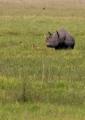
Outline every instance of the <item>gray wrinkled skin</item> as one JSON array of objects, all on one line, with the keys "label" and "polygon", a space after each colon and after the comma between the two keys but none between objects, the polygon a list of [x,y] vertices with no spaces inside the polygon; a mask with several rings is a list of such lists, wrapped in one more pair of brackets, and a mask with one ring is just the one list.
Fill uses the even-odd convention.
[{"label": "gray wrinkled skin", "polygon": [[60,29],[60,30],[53,33],[48,32],[48,35],[46,37],[46,43],[47,47],[49,47],[57,49],[63,49],[72,48],[73,49],[75,44],[75,40],[74,39],[66,30],[62,29]]}]

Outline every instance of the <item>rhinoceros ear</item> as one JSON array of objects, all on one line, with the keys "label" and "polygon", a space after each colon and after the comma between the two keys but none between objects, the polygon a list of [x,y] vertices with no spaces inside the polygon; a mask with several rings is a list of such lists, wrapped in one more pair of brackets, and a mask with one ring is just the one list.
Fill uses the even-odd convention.
[{"label": "rhinoceros ear", "polygon": [[50,32],[48,32],[48,35],[51,36],[53,34]]},{"label": "rhinoceros ear", "polygon": [[56,32],[58,36],[59,39],[60,36],[58,31],[57,30]]}]

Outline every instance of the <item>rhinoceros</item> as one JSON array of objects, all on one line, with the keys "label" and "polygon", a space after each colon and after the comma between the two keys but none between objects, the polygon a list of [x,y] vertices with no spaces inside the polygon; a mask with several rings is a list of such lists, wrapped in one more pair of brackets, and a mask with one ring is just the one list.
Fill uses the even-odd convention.
[{"label": "rhinoceros", "polygon": [[73,36],[69,35],[71,34],[69,33],[64,29],[60,29],[60,30],[53,33],[49,32],[48,31],[48,35],[46,37],[46,43],[47,47],[49,47],[57,49],[65,49],[69,48],[73,49],[75,44],[75,40],[74,40]]}]

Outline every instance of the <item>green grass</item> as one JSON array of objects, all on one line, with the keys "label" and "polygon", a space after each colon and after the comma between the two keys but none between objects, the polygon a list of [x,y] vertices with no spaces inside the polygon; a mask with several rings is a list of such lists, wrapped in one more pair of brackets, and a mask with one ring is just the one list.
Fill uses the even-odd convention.
[{"label": "green grass", "polygon": [[0,119],[3,120],[1,119],[6,120],[16,120],[20,119],[21,120],[26,120],[24,119],[29,120],[29,119],[32,120],[58,120],[56,119],[61,120],[65,120],[63,119],[68,120],[68,119],[71,120],[84,120],[85,118],[85,108],[83,107],[79,107],[71,106],[71,107],[67,105],[68,106],[59,105],[55,104],[51,104],[47,103],[48,104],[40,103],[30,103],[26,104],[28,103],[24,104],[16,103],[14,104],[6,104],[4,105],[0,104]]},{"label": "green grass", "polygon": [[[46,10],[42,10],[42,6],[29,8],[29,7],[21,9],[21,7],[17,7],[15,6],[12,10],[12,6],[8,7],[2,4],[0,15],[0,119],[3,120],[29,120],[27,119],[34,120],[64,120],[85,120],[85,114],[84,116],[85,110],[85,39],[85,9],[82,7],[75,7],[69,6],[64,8],[64,6],[56,8],[51,7],[47,7]],[[48,31],[52,32],[62,27],[66,27],[65,28],[72,33],[76,40],[76,44],[74,50],[56,50],[47,48],[45,44],[45,36]],[[26,103],[22,102],[25,101]]]}]

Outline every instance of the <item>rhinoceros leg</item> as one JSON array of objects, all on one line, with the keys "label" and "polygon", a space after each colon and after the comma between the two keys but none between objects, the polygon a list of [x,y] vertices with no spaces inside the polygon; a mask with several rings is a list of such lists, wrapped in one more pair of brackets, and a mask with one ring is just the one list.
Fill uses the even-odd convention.
[{"label": "rhinoceros leg", "polygon": [[73,49],[74,49],[74,44],[70,47]]}]

